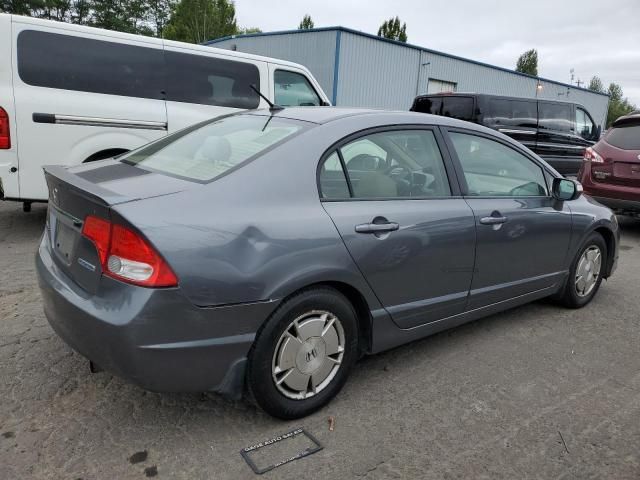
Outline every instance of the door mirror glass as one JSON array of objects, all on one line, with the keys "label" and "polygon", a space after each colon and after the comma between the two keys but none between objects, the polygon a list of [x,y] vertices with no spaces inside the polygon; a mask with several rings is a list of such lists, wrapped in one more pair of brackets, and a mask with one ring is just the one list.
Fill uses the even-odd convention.
[{"label": "door mirror glass", "polygon": [[564,201],[568,201],[577,199],[581,195],[582,191],[582,186],[576,181],[564,178],[554,178],[553,183],[553,195],[557,200]]}]

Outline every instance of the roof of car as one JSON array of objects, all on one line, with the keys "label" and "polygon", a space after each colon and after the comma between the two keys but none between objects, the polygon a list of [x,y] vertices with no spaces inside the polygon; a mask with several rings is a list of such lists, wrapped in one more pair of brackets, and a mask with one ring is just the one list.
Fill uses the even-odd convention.
[{"label": "roof of car", "polygon": [[286,118],[320,124],[326,123],[344,117],[378,113],[389,113],[388,111],[362,108],[338,107],[312,107],[309,106],[305,107],[289,107],[273,111],[265,109],[254,110],[250,112],[245,112],[254,115],[272,115],[277,117]]}]

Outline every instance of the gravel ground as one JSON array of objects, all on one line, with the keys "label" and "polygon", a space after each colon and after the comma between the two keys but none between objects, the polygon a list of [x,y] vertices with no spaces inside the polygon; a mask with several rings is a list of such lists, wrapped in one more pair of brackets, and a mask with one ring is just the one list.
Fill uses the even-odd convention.
[{"label": "gravel ground", "polygon": [[[640,221],[621,220],[624,232],[619,268],[587,309],[571,311],[540,302],[499,314],[361,361],[341,394],[328,407],[301,421],[283,422],[272,419],[244,401],[233,403],[211,394],[158,394],[146,392],[104,372],[89,375],[87,361],[69,349],[53,332],[43,316],[35,275],[33,257],[44,222],[45,206],[35,204],[33,213],[23,214],[19,205],[0,202],[0,479],[143,479],[148,477],[202,479],[255,478],[239,454],[240,449],[304,425],[324,446],[324,450],[266,473],[265,478],[476,478],[640,479],[640,295]],[[334,431],[328,431],[328,416],[336,418]],[[287,444],[282,443],[279,455],[289,455]]]}]

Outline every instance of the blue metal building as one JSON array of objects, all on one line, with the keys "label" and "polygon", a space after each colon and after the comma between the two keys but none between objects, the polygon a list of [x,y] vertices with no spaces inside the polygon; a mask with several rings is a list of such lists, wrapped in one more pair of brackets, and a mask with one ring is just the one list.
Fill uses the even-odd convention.
[{"label": "blue metal building", "polygon": [[278,58],[303,64],[311,71],[335,105],[408,110],[416,94],[450,91],[483,93],[574,102],[583,105],[592,115],[596,123],[604,126],[610,97],[577,86],[519,73],[511,70],[413,45],[390,40],[342,27],[323,28],[262,33],[226,37],[206,42],[211,46]]}]

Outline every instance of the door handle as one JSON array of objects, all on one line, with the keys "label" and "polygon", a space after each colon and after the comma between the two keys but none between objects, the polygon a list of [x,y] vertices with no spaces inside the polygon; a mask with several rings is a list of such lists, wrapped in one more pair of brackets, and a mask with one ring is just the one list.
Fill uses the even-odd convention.
[{"label": "door handle", "polygon": [[507,217],[501,216],[487,216],[489,217],[484,217],[480,219],[480,224],[485,225],[496,225],[503,224],[507,221]]},{"label": "door handle", "polygon": [[394,222],[388,222],[384,223],[371,223],[356,225],[355,230],[356,233],[379,233],[395,231],[399,230],[399,224]]}]

